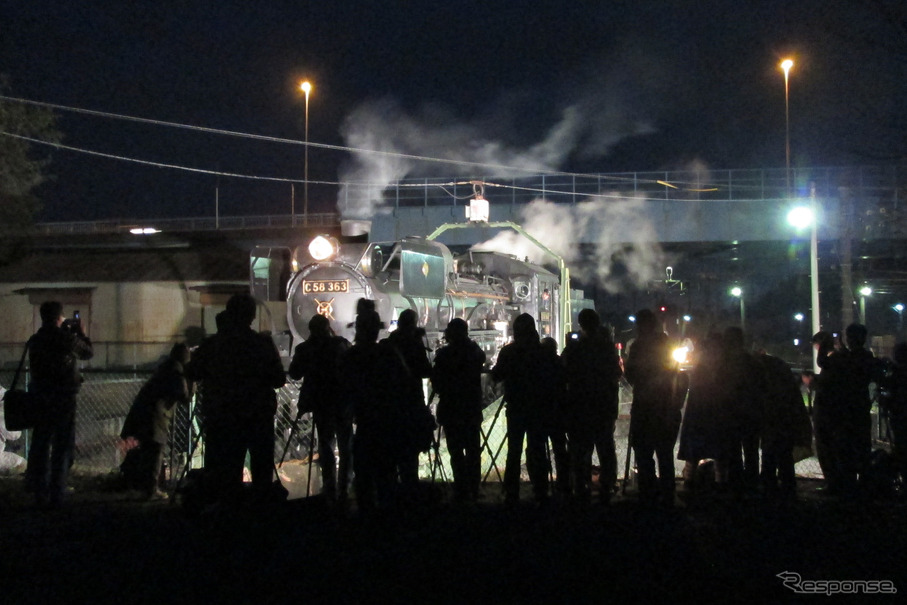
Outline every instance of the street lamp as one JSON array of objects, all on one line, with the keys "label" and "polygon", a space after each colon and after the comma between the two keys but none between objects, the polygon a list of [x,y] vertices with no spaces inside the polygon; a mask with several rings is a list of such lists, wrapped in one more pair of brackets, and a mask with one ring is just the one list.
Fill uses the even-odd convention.
[{"label": "street lamp", "polygon": [[903,313],[905,306],[901,303],[897,303],[892,307],[898,314],[898,337],[903,329]]},{"label": "street lamp", "polygon": [[[811,227],[810,248],[810,279],[811,301],[811,331],[813,335],[820,331],[820,318],[819,297],[817,235],[817,204],[813,189],[811,193],[809,206],[799,206],[792,209],[788,214],[788,222],[799,231],[807,227]],[[817,350],[813,350],[813,369],[817,375],[820,371],[818,365]]]},{"label": "street lamp", "polygon": [[781,62],[780,66],[784,73],[785,91],[785,123],[786,143],[785,147],[786,153],[786,165],[787,187],[788,195],[791,195],[790,160],[790,147],[789,124],[789,72],[793,65],[792,59],[786,59]]},{"label": "street lamp", "polygon": [[311,83],[306,80],[301,83],[300,87],[305,95],[305,139],[304,162],[304,221],[307,226],[308,220],[308,198],[307,194],[308,186],[308,156],[309,108],[309,96],[312,89]]},{"label": "street lamp", "polygon": [[740,287],[734,286],[736,287],[731,288],[730,293],[733,296],[739,298],[740,317],[741,329],[745,331],[745,307],[744,302],[743,291]]},{"label": "street lamp", "polygon": [[866,297],[870,296],[873,292],[871,287],[867,286],[863,286],[859,291],[860,297],[860,323],[866,326],[866,314],[865,305]]}]

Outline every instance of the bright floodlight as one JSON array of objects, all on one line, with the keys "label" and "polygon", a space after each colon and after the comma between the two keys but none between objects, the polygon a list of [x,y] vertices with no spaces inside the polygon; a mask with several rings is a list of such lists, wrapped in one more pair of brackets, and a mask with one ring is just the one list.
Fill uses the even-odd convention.
[{"label": "bright floodlight", "polygon": [[471,200],[468,207],[466,207],[466,218],[471,222],[488,222],[490,214],[489,202],[485,198],[478,196]]},{"label": "bright floodlight", "polygon": [[784,59],[780,64],[780,66],[785,73],[785,77],[788,74],[794,63],[791,59]]},{"label": "bright floodlight", "polygon": [[312,85],[307,81],[303,81],[300,85],[300,89],[307,95],[309,94],[312,88]]},{"label": "bright floodlight", "polygon": [[794,319],[799,322],[804,320],[804,315],[801,313],[797,313],[794,315]]},{"label": "bright floodlight", "polygon": [[893,309],[900,313],[905,309],[904,305],[900,303],[898,303],[893,306]]},{"label": "bright floodlight", "polygon": [[742,296],[743,290],[739,287],[734,287],[730,290],[730,294],[735,297],[739,297]]},{"label": "bright floodlight", "polygon": [[634,315],[630,315],[628,318],[628,319],[630,322],[634,322],[636,321],[636,317]]},{"label": "bright floodlight", "polygon": [[792,226],[798,229],[804,229],[812,225],[814,218],[812,210],[808,207],[804,206],[799,206],[791,209],[787,216],[788,223]]},{"label": "bright floodlight", "polygon": [[863,286],[859,291],[859,293],[863,296],[870,296],[872,293],[872,288],[868,286]]},{"label": "bright floodlight", "polygon": [[683,319],[685,322],[690,322],[692,318],[690,315],[685,315],[684,314]]}]

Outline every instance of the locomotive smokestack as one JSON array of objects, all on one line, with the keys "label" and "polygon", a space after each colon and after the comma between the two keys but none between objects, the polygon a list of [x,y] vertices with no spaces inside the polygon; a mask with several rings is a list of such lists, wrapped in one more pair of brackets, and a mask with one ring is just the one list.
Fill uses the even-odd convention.
[{"label": "locomotive smokestack", "polygon": [[372,224],[371,220],[359,219],[346,219],[341,221],[341,234],[344,236],[358,236],[370,234]]}]

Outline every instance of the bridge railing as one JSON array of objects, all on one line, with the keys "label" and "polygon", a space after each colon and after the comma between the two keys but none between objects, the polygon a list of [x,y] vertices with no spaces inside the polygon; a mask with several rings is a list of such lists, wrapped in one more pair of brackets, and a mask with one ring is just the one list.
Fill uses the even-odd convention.
[{"label": "bridge railing", "polygon": [[37,235],[69,235],[128,232],[135,228],[151,228],[163,231],[180,231],[184,232],[226,230],[236,230],[266,228],[313,227],[339,227],[339,216],[335,213],[312,213],[307,216],[303,215],[272,215],[250,216],[173,218],[149,219],[117,219],[94,221],[50,223],[39,223],[34,226],[33,233]]},{"label": "bridge railing", "polygon": [[[907,165],[845,167],[713,170],[708,169],[590,174],[560,174],[517,177],[475,176],[403,179],[386,186],[373,183],[347,183],[344,195],[371,199],[380,195],[386,208],[452,206],[465,206],[473,195],[475,181],[484,183],[484,196],[493,204],[522,205],[539,198],[558,203],[575,203],[594,198],[631,197],[654,201],[742,201],[783,200],[808,197],[813,189],[818,199],[838,199],[846,195],[887,208],[895,208],[901,204],[902,189],[907,190]],[[146,227],[169,231],[197,231],[281,228],[304,226],[335,228],[339,226],[339,216],[333,212],[294,216],[289,213],[284,215],[199,217],[160,219],[122,219],[61,223],[42,223],[34,226],[34,233],[40,235],[108,233],[125,232],[137,227]]]},{"label": "bridge railing", "polygon": [[466,205],[473,192],[472,180],[484,182],[484,196],[492,204],[523,204],[538,198],[544,198],[553,202],[578,202],[595,197],[634,197],[657,201],[717,200],[726,201],[775,200],[809,196],[813,187],[818,198],[838,198],[843,190],[850,190],[855,196],[897,199],[899,189],[907,186],[907,166],[880,166],[809,168],[775,169],[689,170],[616,173],[585,175],[540,175],[510,178],[487,176],[472,177],[404,179],[393,184],[384,191],[384,199],[389,206],[400,207],[448,205]]}]

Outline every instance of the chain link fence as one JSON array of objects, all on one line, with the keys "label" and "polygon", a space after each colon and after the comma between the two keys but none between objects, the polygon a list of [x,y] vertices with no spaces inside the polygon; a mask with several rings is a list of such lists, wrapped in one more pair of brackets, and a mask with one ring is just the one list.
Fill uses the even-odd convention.
[{"label": "chain link fence", "polygon": [[[116,472],[125,455],[119,435],[128,410],[139,390],[151,375],[151,371],[86,371],[84,384],[78,398],[74,471],[100,475]],[[278,466],[281,479],[291,492],[291,497],[320,491],[320,472],[312,472],[312,478],[308,477],[314,433],[310,414],[305,414],[296,421],[298,384],[291,381],[278,392],[278,410],[275,420],[275,462]],[[174,418],[169,446],[164,452],[170,479],[175,482],[183,475],[187,461],[191,462],[190,468],[202,467],[204,444],[192,403],[188,406],[178,406]],[[482,474],[487,481],[501,481],[507,452],[505,412],[497,401],[485,408],[482,429]],[[422,478],[449,481],[453,478],[442,433],[436,448],[420,457],[420,474]],[[628,442],[630,391],[623,388],[615,434],[618,462],[618,478],[623,478]],[[821,478],[821,470],[815,456],[796,463],[797,476],[809,478]],[[31,440],[27,430],[20,439],[6,443],[7,450],[26,456]],[[885,419],[873,414],[873,440],[884,443],[887,430]],[[5,369],[0,372],[0,383],[7,388],[12,381],[14,369]],[[676,475],[681,477],[684,461],[675,460]],[[529,480],[524,468],[524,480]]]}]

